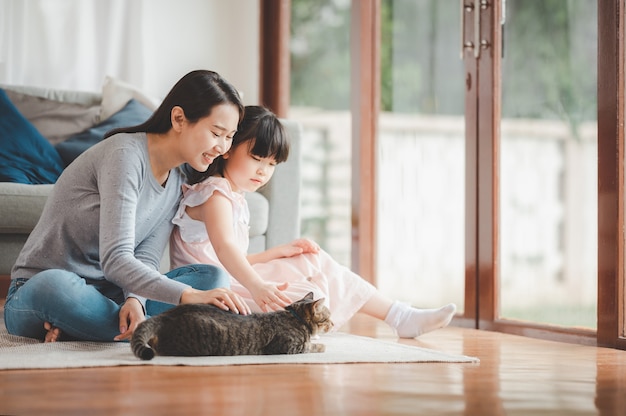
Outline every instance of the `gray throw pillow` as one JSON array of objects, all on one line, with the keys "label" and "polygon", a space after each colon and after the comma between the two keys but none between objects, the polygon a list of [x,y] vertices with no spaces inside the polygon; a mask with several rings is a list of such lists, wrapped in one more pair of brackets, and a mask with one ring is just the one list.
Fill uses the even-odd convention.
[{"label": "gray throw pillow", "polygon": [[67,140],[56,145],[55,148],[67,166],[77,157],[92,146],[103,140],[105,134],[109,131],[117,128],[135,126],[144,122],[152,115],[152,111],[142,104],[134,99],[131,99],[123,108],[112,116],[92,127],[71,137]]},{"label": "gray throw pillow", "polygon": [[96,125],[99,121],[100,105],[87,106],[80,104],[58,101],[5,89],[7,96],[20,113],[53,145],[60,143],[72,136]]}]

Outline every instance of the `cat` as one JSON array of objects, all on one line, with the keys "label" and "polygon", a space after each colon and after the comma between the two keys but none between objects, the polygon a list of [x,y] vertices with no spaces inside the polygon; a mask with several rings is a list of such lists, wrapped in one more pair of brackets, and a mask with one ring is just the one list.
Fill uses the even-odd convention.
[{"label": "cat", "polygon": [[316,344],[309,342],[312,336],[329,331],[333,326],[328,308],[322,304],[324,299],[313,300],[313,293],[309,292],[305,297],[278,311],[245,315],[236,314],[207,304],[182,304],[142,322],[134,332],[131,341],[131,348],[136,357],[150,361],[155,355],[168,356],[210,356],[292,354],[312,352],[325,352],[324,344]]}]

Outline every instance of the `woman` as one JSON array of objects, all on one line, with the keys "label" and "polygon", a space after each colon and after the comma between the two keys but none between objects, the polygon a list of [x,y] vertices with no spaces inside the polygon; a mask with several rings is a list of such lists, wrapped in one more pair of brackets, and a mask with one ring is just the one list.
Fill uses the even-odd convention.
[{"label": "woman", "polygon": [[249,309],[241,298],[228,289],[228,276],[218,268],[204,265],[191,265],[174,270],[164,275],[158,272],[158,267],[172,228],[171,221],[179,202],[185,177],[179,166],[185,163],[199,171],[205,171],[216,157],[228,151],[244,109],[236,89],[214,71],[192,71],[178,81],[152,116],[143,124],[110,132],[103,141],[86,151],[64,170],[48,200],[39,221],[22,250],[12,270],[12,279],[4,310],[5,324],[11,334],[41,339],[50,343],[61,338],[97,341],[127,340],[145,316],[164,309],[163,303],[170,305],[181,303],[207,303],[239,313],[249,313]]}]

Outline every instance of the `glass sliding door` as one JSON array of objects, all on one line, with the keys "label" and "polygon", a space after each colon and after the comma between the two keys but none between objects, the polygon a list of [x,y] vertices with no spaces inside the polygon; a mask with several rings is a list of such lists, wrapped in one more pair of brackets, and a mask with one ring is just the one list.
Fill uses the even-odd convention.
[{"label": "glass sliding door", "polygon": [[301,195],[302,235],[313,239],[336,260],[346,266],[351,267],[351,126],[350,103],[350,0],[291,0],[291,38],[290,42],[291,82],[289,117],[301,123],[304,138],[301,144],[303,158]]},{"label": "glass sliding door", "polygon": [[597,319],[597,115],[596,95],[597,81],[597,2],[592,0],[546,0],[542,1],[506,0],[501,82],[502,86],[500,160],[500,235],[499,318],[570,327],[596,328]]},{"label": "glass sliding door", "polygon": [[377,165],[377,285],[384,294],[420,307],[433,307],[454,301],[462,313],[464,304],[464,261],[465,179],[464,99],[465,89],[463,62],[459,57],[460,9],[458,0],[382,0],[381,7],[381,111],[379,122]]}]

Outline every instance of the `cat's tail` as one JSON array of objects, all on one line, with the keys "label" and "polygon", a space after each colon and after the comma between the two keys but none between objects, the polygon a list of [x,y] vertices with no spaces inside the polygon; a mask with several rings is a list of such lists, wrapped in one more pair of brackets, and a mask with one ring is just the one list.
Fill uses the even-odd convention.
[{"label": "cat's tail", "polygon": [[154,358],[155,352],[149,343],[152,337],[151,332],[152,334],[150,318],[140,324],[134,332],[131,341],[131,348],[135,356],[143,360],[150,360]]}]

